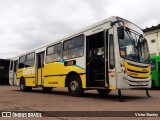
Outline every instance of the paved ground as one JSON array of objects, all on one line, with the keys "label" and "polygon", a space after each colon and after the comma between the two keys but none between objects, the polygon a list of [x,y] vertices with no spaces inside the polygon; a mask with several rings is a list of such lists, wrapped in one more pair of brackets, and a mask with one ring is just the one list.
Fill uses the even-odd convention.
[{"label": "paved ground", "polygon": [[[40,88],[36,89],[35,90],[34,88],[32,92],[21,92],[17,86],[0,86],[0,111],[142,111],[160,111],[160,90],[150,90],[150,95],[153,97],[149,98],[147,97],[144,90],[122,90],[122,93],[126,102],[119,102],[119,98],[116,90],[111,92],[108,96],[103,97],[99,95],[96,91],[86,91],[84,96],[82,97],[73,97],[69,96],[67,89],[55,89],[50,93],[43,93],[41,89]],[[126,120],[128,119],[133,120],[138,119],[142,120],[151,119],[151,117],[129,117],[131,118],[123,117],[90,117],[56,117],[56,116],[53,118],[49,117],[37,118],[37,120],[45,119],[48,120],[70,120],[68,119],[75,120],[86,120],[84,119],[90,120],[88,119],[99,120],[107,119],[114,120],[112,119],[121,120]],[[6,118],[8,119],[20,119],[22,118]],[[91,113],[91,115],[96,114],[101,114],[99,113]],[[160,119],[160,117],[158,118],[153,117],[152,119]],[[26,119],[32,119],[30,118],[23,118]],[[118,113],[114,113],[112,114],[116,114]],[[118,114],[122,114],[124,113],[120,113]],[[75,112],[73,113],[76,114]],[[87,113],[90,114],[89,112]],[[1,117],[0,120],[2,119]]]}]

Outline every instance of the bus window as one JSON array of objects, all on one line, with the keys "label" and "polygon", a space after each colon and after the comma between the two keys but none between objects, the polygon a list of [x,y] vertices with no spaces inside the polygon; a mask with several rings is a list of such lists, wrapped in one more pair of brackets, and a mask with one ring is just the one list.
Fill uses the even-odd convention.
[{"label": "bus window", "polygon": [[19,64],[18,68],[24,68],[25,62],[25,56],[23,56],[19,58]]},{"label": "bus window", "polygon": [[115,63],[114,52],[114,45],[113,36],[114,35],[110,34],[109,47],[109,53],[110,61],[109,59],[110,63],[109,68],[112,69],[115,67]]},{"label": "bus window", "polygon": [[63,54],[63,59],[68,59],[75,58],[83,56],[84,46],[84,35],[81,35],[76,37],[71,39],[64,42],[64,46],[63,51],[64,49]]},{"label": "bus window", "polygon": [[15,62],[14,60],[14,72],[18,71],[17,70],[17,67],[18,61],[17,59]]},{"label": "bus window", "polygon": [[26,60],[25,67],[29,67],[34,66],[35,60],[35,53],[31,53],[27,55],[26,56]]},{"label": "bus window", "polygon": [[51,63],[52,62],[59,61],[61,58],[62,44],[60,43],[57,44],[49,47],[47,49],[46,59],[46,63]]},{"label": "bus window", "polygon": [[157,70],[156,69],[156,61],[155,60],[151,60],[151,71]]},{"label": "bus window", "polygon": [[13,68],[13,61],[10,61],[10,70],[14,69]]}]

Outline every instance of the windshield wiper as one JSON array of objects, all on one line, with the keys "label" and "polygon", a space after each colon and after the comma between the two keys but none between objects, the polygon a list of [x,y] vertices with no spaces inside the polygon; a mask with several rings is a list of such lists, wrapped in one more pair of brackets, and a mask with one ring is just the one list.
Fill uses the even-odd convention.
[{"label": "windshield wiper", "polygon": [[134,46],[135,48],[135,45],[136,47],[135,42],[131,34],[131,33],[130,29],[126,27],[126,29],[125,30],[132,43]]},{"label": "windshield wiper", "polygon": [[[145,42],[147,44],[148,47],[148,44],[146,42],[147,42],[146,39],[145,40],[142,34],[140,34],[138,41],[138,47],[143,53],[145,57],[143,59],[142,55],[143,54],[139,55],[142,59],[143,60],[139,62],[149,63],[150,61],[150,55],[145,52],[147,51],[148,52],[149,51],[148,48],[143,48],[143,51],[142,49],[142,45],[144,47]],[[147,50],[146,51],[146,49],[147,49]],[[140,54],[140,53],[139,52],[139,54]]]},{"label": "windshield wiper", "polygon": [[141,45],[142,41],[141,39],[143,39],[143,35],[141,34],[140,33],[139,38],[137,44],[137,45],[139,52],[139,58],[140,62],[143,62],[142,57],[141,50],[142,52],[142,45],[141,47],[142,43]]}]

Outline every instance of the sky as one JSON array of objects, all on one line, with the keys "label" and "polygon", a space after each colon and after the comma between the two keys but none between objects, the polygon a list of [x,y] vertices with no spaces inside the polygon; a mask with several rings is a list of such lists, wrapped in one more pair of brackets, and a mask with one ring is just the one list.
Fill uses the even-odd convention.
[{"label": "sky", "polygon": [[11,58],[23,53],[31,50],[40,46],[53,42],[57,39],[75,32],[79,30],[106,18],[112,16],[118,16],[126,19],[134,23],[143,29],[147,27],[155,26],[160,24],[160,0],[101,0],[0,0],[0,58]]}]

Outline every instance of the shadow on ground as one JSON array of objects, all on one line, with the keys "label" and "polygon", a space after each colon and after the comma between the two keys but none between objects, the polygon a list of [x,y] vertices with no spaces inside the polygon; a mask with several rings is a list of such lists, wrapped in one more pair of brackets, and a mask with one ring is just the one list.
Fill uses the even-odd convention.
[{"label": "shadow on ground", "polygon": [[[118,103],[121,99],[122,101],[120,102],[132,101],[134,101],[138,99],[145,100],[146,98],[149,99],[146,95],[144,90],[144,94],[142,96],[138,95],[135,95],[135,92],[132,96],[132,94],[129,95],[124,93],[124,95],[122,92],[123,97],[122,95],[122,100],[119,96],[117,91],[117,94],[114,90],[113,94],[112,92],[109,94],[105,96],[103,96],[95,92],[96,93],[91,93],[85,92],[83,96],[82,97],[84,98],[98,99],[110,101],[118,101]],[[73,97],[69,95],[68,91],[58,91],[58,89],[54,90],[50,91],[52,92],[46,93],[44,92],[40,89],[34,89],[28,93],[44,94],[47,94],[59,96],[63,96],[61,95],[68,97]],[[22,92],[19,90],[15,90],[13,91]],[[81,98],[81,97],[77,97],[77,98]],[[151,96],[150,100],[152,98]]]}]

